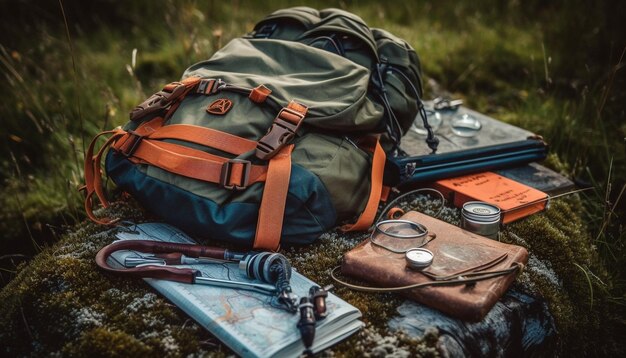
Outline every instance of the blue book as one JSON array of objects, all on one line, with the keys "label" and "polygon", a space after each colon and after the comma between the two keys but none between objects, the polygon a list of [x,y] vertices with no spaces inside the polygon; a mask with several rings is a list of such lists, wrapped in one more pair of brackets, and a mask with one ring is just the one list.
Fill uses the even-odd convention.
[{"label": "blue book", "polygon": [[429,121],[439,139],[439,145],[436,153],[432,154],[425,142],[426,135],[419,116],[402,139],[400,155],[389,158],[386,164],[384,180],[386,185],[393,186],[423,182],[427,182],[481,172],[514,167],[544,159],[548,152],[548,147],[541,137],[529,131],[498,120],[462,106],[458,108],[435,111],[431,102],[427,102],[426,105]]}]

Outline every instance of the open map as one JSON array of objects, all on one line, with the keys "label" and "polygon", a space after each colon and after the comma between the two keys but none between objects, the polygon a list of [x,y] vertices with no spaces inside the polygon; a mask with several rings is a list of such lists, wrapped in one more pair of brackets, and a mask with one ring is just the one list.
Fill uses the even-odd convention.
[{"label": "open map", "polygon": [[[271,297],[257,292],[196,284],[189,284],[153,279],[144,279],[152,286],[237,353],[245,357],[288,356],[299,356],[305,349],[300,340],[300,334],[296,326],[300,316],[277,308]],[[330,293],[327,300],[329,316],[324,320],[317,323],[315,341],[312,350],[318,352],[336,343],[354,333],[364,325],[358,319],[361,315],[357,309]],[[153,240],[195,244],[193,240],[179,230],[169,225],[160,223],[148,223],[130,226],[115,235],[122,240]],[[251,282],[238,268],[237,263],[218,263],[205,265],[190,265],[189,267],[200,270],[205,277]],[[300,297],[307,295],[310,287],[316,284],[293,270],[291,281],[292,291]],[[131,251],[118,251],[111,256],[109,264],[113,266],[121,266],[126,257],[140,257],[139,253]]]}]

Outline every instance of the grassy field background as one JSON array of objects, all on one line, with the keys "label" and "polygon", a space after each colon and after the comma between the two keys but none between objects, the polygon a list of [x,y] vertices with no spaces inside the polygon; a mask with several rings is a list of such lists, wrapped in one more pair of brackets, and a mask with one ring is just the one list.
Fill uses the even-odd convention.
[{"label": "grassy field background", "polygon": [[96,132],[126,123],[128,111],[167,82],[178,79],[187,66],[205,59],[231,39],[250,31],[256,21],[277,8],[304,4],[317,8],[338,7],[354,12],[372,26],[384,28],[407,40],[420,54],[426,79],[426,99],[438,88],[464,99],[469,107],[545,136],[553,154],[547,164],[595,190],[586,193],[582,201],[597,249],[612,281],[605,284],[609,304],[623,328],[626,285],[626,258],[624,218],[626,211],[624,188],[626,181],[626,77],[624,71],[626,43],[626,3],[618,1],[479,1],[463,3],[452,1],[387,2],[369,1],[188,1],[0,1],[0,69],[4,83],[0,88],[0,180],[0,265],[2,286],[12,278],[17,265],[26,262],[84,216],[81,198],[76,189],[82,184],[83,149]]}]

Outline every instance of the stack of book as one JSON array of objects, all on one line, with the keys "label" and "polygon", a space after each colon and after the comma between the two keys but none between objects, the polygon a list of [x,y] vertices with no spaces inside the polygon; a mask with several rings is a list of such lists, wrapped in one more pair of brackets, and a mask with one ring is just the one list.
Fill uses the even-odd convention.
[{"label": "stack of book", "polygon": [[[545,209],[549,202],[548,197],[571,190],[574,186],[571,180],[534,162],[545,158],[548,150],[547,144],[537,134],[501,121],[464,107],[433,110],[434,102],[426,102],[428,117],[440,142],[436,153],[431,153],[425,142],[425,132],[420,126],[421,118],[417,118],[415,124],[403,138],[400,155],[390,158],[385,168],[385,184],[405,188],[429,186],[442,192],[449,202],[459,208],[468,201],[482,201],[498,206],[502,212],[502,223],[506,224]],[[473,121],[473,131],[462,131],[454,127],[459,120]]]}]

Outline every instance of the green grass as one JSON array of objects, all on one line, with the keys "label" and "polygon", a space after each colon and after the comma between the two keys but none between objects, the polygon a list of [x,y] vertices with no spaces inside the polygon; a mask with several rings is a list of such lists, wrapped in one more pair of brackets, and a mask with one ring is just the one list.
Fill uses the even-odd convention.
[{"label": "green grass", "polygon": [[[126,123],[129,110],[167,82],[178,79],[187,66],[206,58],[230,40],[252,29],[255,22],[274,9],[295,5],[293,1],[183,1],[86,2],[63,1],[73,48],[71,52],[58,1],[34,3],[0,1],[0,68],[4,85],[0,87],[0,178],[4,184],[0,190],[0,256],[25,254],[28,258],[55,240],[56,235],[84,217],[81,198],[76,189],[82,184],[83,149],[96,132]],[[591,3],[580,0],[551,2],[510,0],[498,2],[480,1],[471,4],[448,1],[408,2],[344,1],[303,1],[313,7],[339,7],[355,12],[373,26],[384,28],[409,41],[420,55],[427,80],[426,95],[428,99],[437,86],[466,101],[467,106],[542,135],[551,146],[552,156],[546,164],[595,187],[581,202],[590,234],[609,279],[604,286],[596,282],[583,264],[571,265],[571,272],[594,284],[592,302],[606,296],[603,307],[623,316],[626,287],[625,231],[622,223],[626,214],[626,199],[622,193],[626,179],[626,77],[623,69],[626,29],[619,15],[626,13],[625,3],[608,1]],[[12,271],[18,262],[3,257],[0,267]],[[10,272],[0,271],[3,285],[14,276]]]}]

